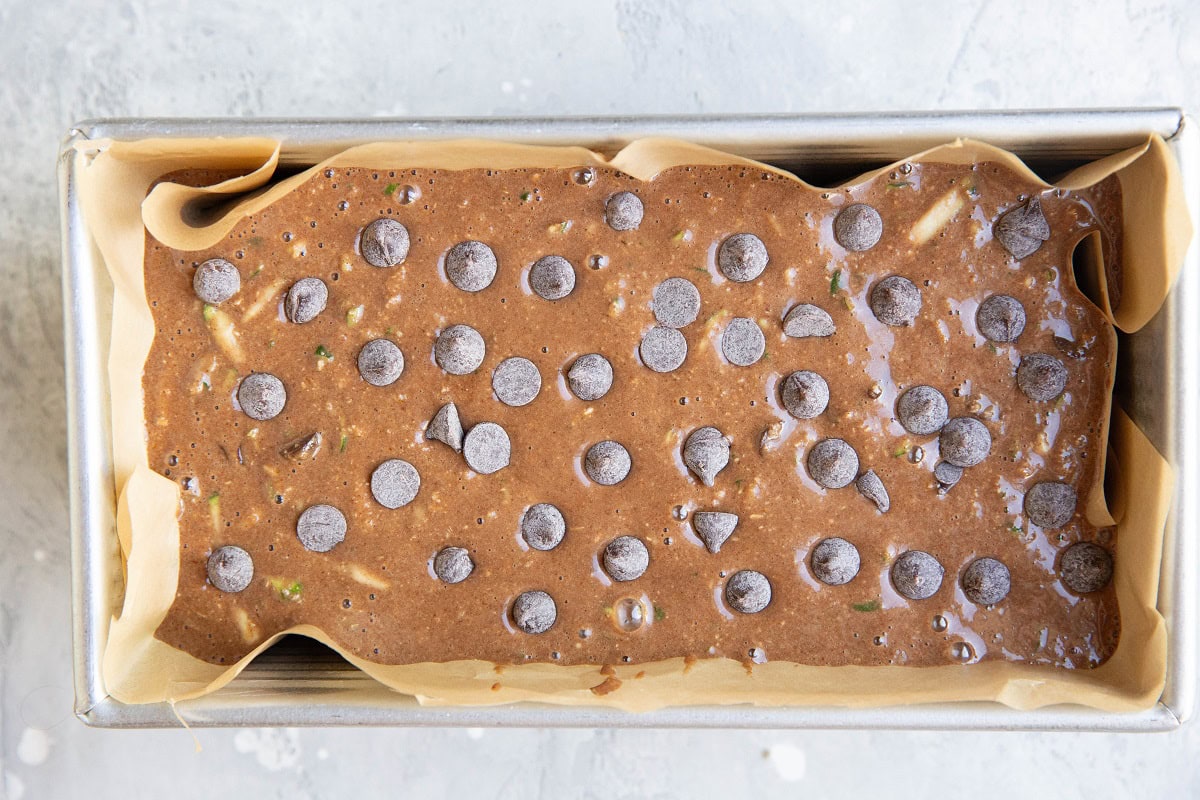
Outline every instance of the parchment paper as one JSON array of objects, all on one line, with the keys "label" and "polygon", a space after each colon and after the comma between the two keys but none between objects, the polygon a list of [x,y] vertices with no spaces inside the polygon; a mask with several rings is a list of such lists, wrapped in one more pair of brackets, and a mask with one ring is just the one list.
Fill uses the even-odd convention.
[{"label": "parchment paper", "polygon": [[[1163,531],[1175,482],[1168,464],[1122,410],[1112,410],[1107,504],[1103,486],[1092,487],[1087,507],[1089,519],[1105,519],[1112,508],[1119,528],[1114,580],[1121,618],[1120,644],[1108,662],[1093,670],[1070,670],[1003,662],[927,667],[814,667],[774,661],[747,669],[739,660],[715,659],[601,667],[534,664],[502,667],[478,660],[382,667],[342,653],[350,662],[386,685],[429,704],[502,704],[521,700],[645,710],[673,705],[716,704],[879,706],[936,701],[994,700],[1021,709],[1068,702],[1109,710],[1136,710],[1153,706],[1163,689],[1167,641],[1163,621],[1155,608]],[[256,138],[79,143],[77,157],[83,215],[114,282],[113,336],[109,364],[113,411],[114,489],[119,495],[118,532],[128,574],[123,610],[112,622],[102,667],[108,692],[126,704],[182,700],[214,691],[229,682],[258,654],[287,632],[306,635],[335,647],[319,629],[304,624],[274,636],[237,664],[222,667],[202,661],[153,638],[176,594],[179,565],[179,486],[148,468],[141,379],[154,328],[143,285],[144,232],[177,249],[201,249],[215,244],[238,222],[305,181],[311,170],[243,198],[202,228],[188,214],[195,201],[240,195],[268,183],[278,161],[279,143]],[[1179,269],[1191,232],[1175,163],[1163,141],[1155,136],[1142,145],[1076,170],[1057,185],[1067,188],[1083,188],[1116,171],[1122,184],[1125,222],[1123,296],[1116,310],[1101,296],[1102,311],[1122,330],[1136,331],[1158,311]],[[445,169],[610,165],[644,181],[673,164],[746,164],[787,176],[781,170],[684,142],[646,139],[630,144],[609,162],[588,150],[467,141],[375,144],[350,149],[317,166],[422,167]],[[962,163],[998,161],[1045,186],[1016,156],[981,143],[962,140],[912,156],[911,161]],[[161,184],[146,196],[155,180],[168,172],[191,167],[246,170],[244,176],[204,189]]]}]

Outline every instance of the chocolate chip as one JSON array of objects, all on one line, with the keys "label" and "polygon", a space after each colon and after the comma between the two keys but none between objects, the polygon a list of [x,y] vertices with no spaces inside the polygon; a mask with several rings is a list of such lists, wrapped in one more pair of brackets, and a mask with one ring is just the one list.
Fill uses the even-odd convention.
[{"label": "chocolate chip", "polygon": [[320,504],[308,507],[300,516],[296,526],[297,536],[302,545],[309,551],[324,553],[331,550],[344,540],[347,530],[347,522],[345,516],[336,508],[330,505]]},{"label": "chocolate chip", "polygon": [[935,465],[934,472],[934,476],[939,485],[939,493],[944,494],[950,490],[961,478],[963,474],[963,468],[947,461],[940,461]]},{"label": "chocolate chip", "polygon": [[832,336],[836,331],[836,326],[831,316],[824,310],[817,306],[809,304],[798,304],[791,309],[784,318],[783,327],[785,335],[792,338],[825,337]]},{"label": "chocolate chip", "polygon": [[1062,361],[1052,356],[1041,353],[1034,353],[1023,357],[1017,371],[1017,383],[1022,392],[1031,399],[1038,402],[1054,400],[1065,390],[1068,378],[1068,373]]},{"label": "chocolate chip", "polygon": [[447,253],[444,260],[444,267],[448,278],[455,287],[468,292],[478,292],[488,287],[493,281],[497,273],[498,266],[496,257],[490,246],[478,241],[463,241],[452,247]]},{"label": "chocolate chip", "polygon": [[607,199],[605,210],[605,218],[608,225],[613,229],[619,231],[627,231],[637,229],[642,221],[644,212],[643,204],[637,195],[626,191],[622,191],[614,194]]},{"label": "chocolate chip", "polygon": [[1055,345],[1058,350],[1069,357],[1076,360],[1083,359],[1095,338],[1090,338],[1085,341],[1076,341],[1057,335],[1052,338]]},{"label": "chocolate chip", "polygon": [[720,342],[722,353],[729,362],[737,366],[750,366],[762,358],[766,344],[762,330],[754,320],[749,318],[733,318],[723,331]]},{"label": "chocolate chip", "polygon": [[1067,589],[1076,594],[1086,594],[1098,591],[1107,586],[1111,580],[1113,571],[1113,563],[1111,554],[1100,546],[1090,542],[1079,542],[1067,548],[1061,556],[1058,569],[1062,583]]},{"label": "chocolate chip", "polygon": [[373,471],[370,481],[371,492],[376,501],[388,509],[396,509],[411,503],[419,491],[421,481],[420,474],[412,464],[401,459],[390,459],[382,463]]},{"label": "chocolate chip", "polygon": [[960,417],[949,420],[941,430],[939,441],[940,454],[945,461],[960,467],[970,467],[981,463],[989,453],[992,442],[990,432],[984,424],[975,418],[967,417]]},{"label": "chocolate chip", "polygon": [[493,371],[492,378],[493,391],[502,403],[514,407],[521,407],[529,404],[536,398],[540,391],[542,383],[540,374],[534,362],[522,357],[510,357],[500,362]]},{"label": "chocolate chip", "polygon": [[687,354],[687,341],[678,330],[661,326],[655,326],[646,333],[639,348],[639,354],[644,364],[653,371],[661,373],[671,372],[683,364]]},{"label": "chocolate chip", "polygon": [[936,388],[925,385],[918,385],[908,389],[899,397],[896,408],[898,421],[909,433],[920,436],[930,435],[940,430],[948,420],[948,405],[946,399]]},{"label": "chocolate chip", "polygon": [[870,297],[870,306],[875,317],[889,326],[909,326],[913,324],[922,307],[922,299],[919,289],[909,280],[901,276],[893,275],[880,280],[873,288]]},{"label": "chocolate chip", "polygon": [[613,370],[609,361],[602,354],[585,354],[574,361],[567,374],[568,385],[573,393],[580,399],[586,401],[598,400],[606,395],[611,388],[613,381]]},{"label": "chocolate chip", "polygon": [[715,478],[727,465],[730,459],[730,442],[716,427],[706,426],[693,431],[686,439],[682,454],[685,465],[707,486],[713,486]]},{"label": "chocolate chip", "polygon": [[1001,602],[1008,594],[1011,588],[1011,579],[1009,569],[997,559],[985,557],[975,560],[964,571],[961,578],[961,586],[968,600],[977,605],[990,606]]},{"label": "chocolate chip", "polygon": [[829,387],[823,377],[812,371],[802,370],[791,373],[781,384],[781,400],[788,413],[799,419],[809,419],[817,417],[826,410],[830,397]]},{"label": "chocolate chip", "polygon": [[772,595],[771,583],[762,573],[751,570],[741,570],[730,577],[726,584],[724,593],[726,601],[731,608],[743,614],[751,614],[761,612],[769,605]]},{"label": "chocolate chip", "polygon": [[573,267],[567,259],[557,255],[549,255],[541,258],[531,266],[528,278],[531,289],[541,298],[551,301],[563,299],[573,291],[576,280],[576,275]]},{"label": "chocolate chip", "polygon": [[463,443],[463,455],[469,467],[479,474],[492,474],[509,465],[511,453],[511,444],[508,434],[500,425],[490,422],[475,424],[466,434]]},{"label": "chocolate chip", "polygon": [[851,251],[867,251],[878,243],[883,231],[883,222],[879,213],[872,206],[862,203],[852,203],[842,208],[834,219],[833,232],[835,240],[844,248]]},{"label": "chocolate chip", "polygon": [[540,634],[546,632],[555,624],[557,617],[557,610],[555,602],[549,594],[543,591],[537,590],[522,593],[514,600],[511,611],[512,620],[518,629],[528,634]]},{"label": "chocolate chip", "polygon": [[237,393],[238,403],[245,414],[254,420],[265,421],[272,419],[282,412],[287,398],[284,384],[276,376],[263,372],[257,372],[250,375],[241,381]]},{"label": "chocolate chip", "polygon": [[230,298],[240,290],[240,274],[235,265],[225,259],[215,258],[201,263],[193,275],[193,289],[198,298],[211,305],[219,305]]},{"label": "chocolate chip", "polygon": [[856,487],[862,495],[876,505],[879,512],[886,513],[890,508],[890,499],[885,486],[873,469],[869,469],[856,479]]},{"label": "chocolate chip", "polygon": [[535,550],[544,551],[552,550],[562,542],[566,532],[566,523],[558,508],[548,503],[540,503],[527,508],[520,521],[520,534],[527,544]]},{"label": "chocolate chip", "polygon": [[591,480],[600,485],[609,486],[619,483],[627,477],[631,468],[631,458],[626,448],[616,441],[606,440],[597,443],[590,447],[584,458],[584,469]]},{"label": "chocolate chip", "polygon": [[696,511],[692,516],[691,522],[693,530],[703,543],[710,553],[717,554],[726,540],[732,535],[739,522],[739,518],[737,514],[715,511]]},{"label": "chocolate chip", "polygon": [[698,289],[688,280],[678,277],[671,277],[658,284],[653,291],[653,297],[651,306],[656,319],[661,325],[672,328],[682,328],[695,321],[700,311],[701,299]]},{"label": "chocolate chip", "polygon": [[1026,316],[1024,308],[1020,301],[1010,296],[997,294],[988,297],[978,307],[975,319],[977,328],[984,337],[993,342],[1013,342],[1022,334],[1026,323]]},{"label": "chocolate chip", "polygon": [[440,408],[427,426],[425,433],[425,438],[442,442],[448,445],[456,452],[462,451],[464,433],[458,411],[454,403],[447,403]]},{"label": "chocolate chip", "polygon": [[364,259],[373,266],[383,268],[392,267],[404,261],[408,254],[410,243],[409,234],[405,226],[391,218],[379,218],[365,227],[360,235],[359,248]]},{"label": "chocolate chip", "polygon": [[442,369],[453,375],[464,375],[474,372],[483,362],[486,352],[485,344],[482,336],[472,327],[462,324],[457,324],[444,329],[437,337],[434,347],[435,360]]},{"label": "chocolate chip", "polygon": [[375,339],[365,344],[358,354],[357,364],[360,375],[368,384],[378,387],[388,386],[398,380],[404,369],[405,363],[402,351],[395,343],[387,339]]},{"label": "chocolate chip", "polygon": [[1030,256],[1040,248],[1043,242],[1049,239],[1051,234],[1050,228],[1042,210],[1039,199],[1035,196],[1023,204],[1012,209],[1001,216],[993,227],[994,236],[1009,253],[1018,260]]},{"label": "chocolate chip", "polygon": [[758,236],[748,233],[739,233],[729,237],[722,242],[718,251],[718,266],[723,275],[731,281],[740,282],[752,281],[761,275],[770,260],[765,245]]},{"label": "chocolate chip", "polygon": [[442,581],[448,584],[456,584],[465,580],[473,571],[475,565],[468,552],[465,548],[453,546],[442,548],[434,557],[433,568],[435,575]]},{"label": "chocolate chip", "polygon": [[835,536],[822,540],[813,550],[810,557],[810,567],[814,576],[823,583],[834,586],[843,585],[849,582],[858,574],[861,564],[860,554],[857,548],[847,540]]},{"label": "chocolate chip", "polygon": [[891,582],[899,594],[911,600],[922,600],[933,596],[940,588],[944,574],[944,567],[929,553],[917,550],[910,550],[900,555],[894,563],[890,571]]},{"label": "chocolate chip", "polygon": [[284,305],[285,316],[293,323],[301,324],[309,322],[316,318],[326,308],[328,297],[328,290],[326,284],[320,279],[313,277],[308,277],[295,282],[289,289],[286,295]]},{"label": "chocolate chip", "polygon": [[252,559],[248,552],[238,546],[226,545],[215,550],[208,559],[206,569],[209,582],[220,591],[227,593],[239,593],[250,585],[255,570]]},{"label": "chocolate chip", "polygon": [[607,544],[603,552],[602,561],[606,573],[615,581],[621,582],[635,580],[644,574],[649,564],[649,553],[645,544],[638,538],[631,536],[620,536]]},{"label": "chocolate chip", "polygon": [[835,438],[828,438],[820,441],[809,451],[806,462],[809,475],[820,485],[829,489],[837,489],[845,487],[854,481],[858,472],[859,462],[858,456],[854,449],[844,440]]},{"label": "chocolate chip", "polygon": [[1046,530],[1060,528],[1067,524],[1075,514],[1077,503],[1076,491],[1072,486],[1059,482],[1039,482],[1027,491],[1024,500],[1024,510],[1030,521]]}]

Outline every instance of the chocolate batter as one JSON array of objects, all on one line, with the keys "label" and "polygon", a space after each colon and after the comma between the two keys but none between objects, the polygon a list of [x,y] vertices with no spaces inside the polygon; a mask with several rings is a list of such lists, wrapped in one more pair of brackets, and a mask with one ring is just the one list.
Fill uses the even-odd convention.
[{"label": "chocolate batter", "polygon": [[[999,165],[913,164],[850,189],[823,192],[747,167],[677,167],[646,183],[610,170],[323,170],[204,252],[174,252],[148,237],[145,272],[157,333],[144,373],[149,461],[182,487],[179,592],[157,638],[213,663],[232,663],[274,633],[300,623],[316,624],[349,653],[386,664],[472,659],[602,664],[722,656],[757,664],[768,658],[815,665],[938,664],[998,659],[1071,667],[1094,667],[1113,653],[1120,622],[1112,587],[1077,595],[1059,579],[1061,553],[1078,541],[1115,548],[1113,531],[1089,526],[1082,512],[1100,474],[1115,336],[1100,312],[1075,288],[1070,255],[1081,237],[1101,229],[1112,254],[1120,187],[1113,178],[1091,192],[1039,194],[1051,237],[1018,262],[991,234],[997,220],[1041,190]],[[910,433],[898,420],[897,399],[916,385],[942,393],[951,419],[978,419],[992,438],[983,463],[961,469],[939,459],[939,433]],[[511,441],[510,463],[487,475],[473,471],[450,442],[484,421],[499,424]],[[463,376],[443,371],[432,355],[438,333],[458,323],[477,330],[487,346],[482,365]],[[1042,529],[1025,516],[1024,492],[1047,480],[1076,488],[1079,504],[1061,529]],[[892,566],[905,551],[928,552],[946,572],[929,598],[908,601],[893,586]],[[808,456],[822,440],[846,442],[858,458],[857,483],[824,489],[809,473]],[[1052,354],[1067,368],[1066,389],[1053,401],[1034,401],[1017,384],[1022,356]],[[1014,342],[991,342],[976,330],[976,308],[997,293],[1020,301],[1026,324]],[[686,438],[709,425],[728,440],[730,460],[707,487],[682,459]],[[886,324],[872,311],[874,289],[889,275],[910,280],[921,300],[912,324]],[[977,606],[962,591],[963,572],[986,556],[1009,569],[1011,589],[994,607]],[[682,366],[662,373],[646,367],[638,352],[658,313],[687,343]],[[301,513],[326,504],[346,516],[346,536],[326,552],[307,549],[296,534]],[[862,557],[856,574],[840,584],[817,579],[811,569],[811,550],[832,536],[850,543]],[[412,502],[388,509],[372,495],[372,474],[392,458],[408,463],[420,476]],[[791,415],[781,395],[785,378],[800,370],[818,374],[828,385],[828,406],[809,419]],[[280,414],[254,420],[235,404],[242,381],[266,371],[287,389]],[[214,257],[237,266],[241,288],[218,305],[206,305],[192,288],[196,268]],[[541,390],[519,406],[496,397],[494,369],[514,356],[534,364]],[[209,555],[225,545],[243,549],[254,562],[249,586],[230,593],[209,582]],[[358,356],[368,341],[393,341],[404,355],[401,375],[382,387],[363,380]],[[618,442],[632,460],[628,475],[609,486],[590,480],[582,462],[590,447]],[[546,550],[529,546],[521,521],[536,504],[552,504],[566,524],[561,541]],[[644,574],[615,582],[604,567],[606,546],[632,536],[650,556]],[[588,353],[611,364],[611,388],[588,401],[571,389],[567,372]],[[298,324],[285,305],[290,287],[309,277],[327,286],[325,308]],[[729,606],[739,572],[766,578],[766,606],[749,614]],[[447,254],[464,241],[485,243],[497,267],[477,258],[455,267],[463,290],[446,275]],[[550,255],[564,258],[575,278],[556,259],[549,290],[535,293],[529,268]],[[673,307],[652,308],[658,286],[681,277],[699,289],[700,313],[689,322],[690,291],[676,283],[658,291]],[[711,519],[695,512],[721,512],[728,538],[706,548]],[[762,271],[759,247],[720,247],[737,233],[757,236],[769,259]],[[834,234],[838,208],[863,203],[880,215],[857,209]],[[527,600],[549,595],[532,626]],[[443,408],[454,403],[455,438]]]}]

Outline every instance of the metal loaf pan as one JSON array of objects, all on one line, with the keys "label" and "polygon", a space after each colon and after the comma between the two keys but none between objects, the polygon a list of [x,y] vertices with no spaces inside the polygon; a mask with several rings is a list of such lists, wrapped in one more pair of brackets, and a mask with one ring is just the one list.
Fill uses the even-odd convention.
[{"label": "metal loaf pan", "polygon": [[1047,178],[1140,142],[1152,131],[1166,138],[1180,163],[1193,220],[1200,205],[1200,135],[1195,122],[1178,109],[843,115],[764,115],[729,117],[635,117],[536,119],[317,120],[99,120],[80,123],[67,134],[59,156],[63,257],[63,289],[70,474],[74,667],[77,717],[99,727],[209,726],[390,725],[988,729],[1158,731],[1176,728],[1193,713],[1197,674],[1197,525],[1200,499],[1189,489],[1199,482],[1197,424],[1190,411],[1200,397],[1200,365],[1194,355],[1200,342],[1200,248],[1193,242],[1181,277],[1158,316],[1139,333],[1121,338],[1117,396],[1176,469],[1177,487],[1166,534],[1158,607],[1168,623],[1169,648],[1167,685],[1156,707],[1140,713],[1109,713],[1067,705],[1021,712],[993,703],[955,703],[872,709],[825,707],[758,708],[746,706],[672,708],[638,715],[607,709],[524,704],[482,708],[428,708],[373,681],[328,651],[285,640],[221,691],[176,705],[125,706],[107,694],[100,668],[110,619],[119,608],[122,576],[116,532],[107,368],[113,288],[83,222],[71,156],[79,143],[102,138],[257,136],[282,140],[281,168],[300,169],[351,145],[379,140],[481,137],[528,143],[584,145],[610,154],[632,139],[647,136],[675,136],[788,168],[813,183],[829,185],[959,136],[981,139],[1014,152]]}]

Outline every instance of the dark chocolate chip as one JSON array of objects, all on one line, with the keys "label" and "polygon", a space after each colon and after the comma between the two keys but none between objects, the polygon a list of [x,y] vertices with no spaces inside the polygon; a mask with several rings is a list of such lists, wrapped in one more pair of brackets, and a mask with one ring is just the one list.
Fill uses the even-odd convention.
[{"label": "dark chocolate chip", "polygon": [[947,461],[940,461],[935,465],[934,472],[935,479],[938,483],[939,493],[944,494],[948,491],[961,480],[963,473],[963,468]]},{"label": "dark chocolate chip", "polygon": [[844,248],[851,251],[867,251],[878,243],[883,231],[883,221],[877,210],[871,206],[863,203],[853,203],[842,208],[834,219],[833,230],[835,240]]},{"label": "dark chocolate chip", "polygon": [[726,584],[724,593],[727,604],[736,611],[745,614],[751,614],[763,611],[770,603],[772,595],[771,583],[762,573],[752,570],[741,570],[729,578]]},{"label": "dark chocolate chip", "polygon": [[456,452],[462,452],[464,432],[458,412],[454,403],[447,403],[440,408],[427,426],[425,433],[426,438],[442,442],[448,445]]},{"label": "dark chocolate chip", "polygon": [[568,385],[573,393],[580,399],[586,401],[598,400],[606,395],[611,388],[613,381],[613,370],[609,361],[602,354],[585,354],[574,361],[567,374]]},{"label": "dark chocolate chip", "polygon": [[791,415],[799,419],[809,419],[817,417],[826,410],[830,397],[829,387],[823,377],[812,371],[802,370],[791,373],[781,384],[781,400],[784,406]]},{"label": "dark chocolate chip", "polygon": [[209,582],[220,591],[227,593],[239,593],[250,585],[255,570],[252,559],[248,552],[238,546],[226,545],[215,550],[208,559],[206,569]]},{"label": "dark chocolate chip", "polygon": [[399,347],[389,339],[375,339],[365,344],[358,354],[357,364],[360,375],[368,384],[378,387],[388,386],[396,381],[402,375],[405,365],[403,354]]},{"label": "dark chocolate chip", "polygon": [[739,524],[739,516],[733,513],[716,511],[696,511],[692,516],[691,523],[694,531],[710,553],[717,554]]},{"label": "dark chocolate chip", "polygon": [[655,372],[664,373],[673,371],[682,365],[687,355],[687,342],[682,333],[675,329],[656,325],[648,331],[643,338],[639,348],[640,357],[646,366]]},{"label": "dark chocolate chip", "polygon": [[672,328],[682,328],[695,321],[700,311],[701,298],[697,287],[685,278],[671,277],[658,284],[653,291],[653,297],[651,306],[656,319],[661,325]]},{"label": "dark chocolate chip", "polygon": [[1018,260],[1030,256],[1040,248],[1043,242],[1049,239],[1051,234],[1050,228],[1042,210],[1039,199],[1035,196],[1025,203],[1006,212],[997,220],[993,229],[994,236],[1009,253]]},{"label": "dark chocolate chip", "polygon": [[627,477],[631,469],[631,458],[626,448],[616,441],[606,440],[597,443],[590,447],[584,458],[584,469],[591,480],[600,485],[609,486],[619,483]]},{"label": "dark chocolate chip", "polygon": [[909,280],[901,276],[893,275],[880,280],[873,288],[870,297],[870,306],[875,317],[889,326],[909,326],[913,324],[922,307],[922,299],[919,289]]},{"label": "dark chocolate chip", "polygon": [[964,593],[969,600],[976,605],[989,606],[999,603],[1007,596],[1011,588],[1011,579],[1009,569],[997,559],[987,557],[974,560],[964,571],[961,578],[961,585]]},{"label": "dark chocolate chip", "polygon": [[465,580],[473,571],[475,565],[468,552],[464,547],[449,546],[438,551],[433,561],[433,570],[438,579],[448,584],[456,584]]},{"label": "dark chocolate chip", "polygon": [[873,469],[869,469],[856,479],[856,487],[862,495],[876,505],[879,512],[886,513],[890,508],[890,499],[885,486]]},{"label": "dark chocolate chip", "polygon": [[753,319],[740,317],[731,319],[722,334],[720,342],[722,353],[729,362],[737,366],[751,366],[763,357],[766,345],[764,335],[758,324]]},{"label": "dark chocolate chip", "polygon": [[893,564],[890,573],[891,582],[898,593],[911,600],[922,600],[933,596],[940,588],[944,574],[944,567],[929,553],[917,550],[910,550],[900,555]]},{"label": "dark chocolate chip", "polygon": [[542,381],[539,371],[533,362],[523,357],[510,357],[500,362],[493,371],[492,378],[493,391],[501,402],[512,407],[522,407],[532,402],[540,392]]},{"label": "dark chocolate chip", "polygon": [[421,481],[420,474],[412,464],[401,459],[390,459],[382,463],[373,471],[370,481],[371,492],[376,501],[388,509],[396,509],[411,503],[419,491]]},{"label": "dark chocolate chip", "polygon": [[486,353],[486,349],[483,337],[472,327],[462,324],[457,324],[444,329],[437,337],[434,347],[435,360],[442,369],[453,375],[464,375],[474,372],[482,363]]},{"label": "dark chocolate chip", "polygon": [[1034,401],[1043,402],[1056,399],[1065,389],[1069,377],[1062,360],[1041,352],[1023,356],[1017,371],[1018,386],[1025,395]]},{"label": "dark chocolate chip", "polygon": [[941,430],[939,441],[940,455],[946,461],[960,467],[970,467],[981,463],[989,454],[992,441],[988,428],[980,421],[971,417],[960,417],[949,420]]},{"label": "dark chocolate chip", "polygon": [[553,301],[565,298],[574,290],[576,275],[574,268],[566,258],[556,255],[549,255],[541,258],[531,266],[528,277],[531,289],[540,297],[546,300]]},{"label": "dark chocolate chip", "polygon": [[603,552],[602,561],[606,573],[615,581],[621,582],[635,580],[644,574],[649,564],[649,553],[645,544],[638,538],[631,536],[620,536],[607,544]]},{"label": "dark chocolate chip", "polygon": [[286,295],[284,305],[285,315],[290,322],[300,324],[310,322],[326,309],[328,298],[328,290],[326,284],[320,279],[313,277],[308,277],[295,282],[289,289]]},{"label": "dark chocolate chip", "polygon": [[393,267],[405,260],[409,251],[410,239],[408,231],[404,225],[391,218],[379,218],[365,227],[360,235],[359,248],[364,259],[373,266],[383,268]]},{"label": "dark chocolate chip", "polygon": [[713,486],[715,478],[727,465],[730,459],[730,442],[716,427],[706,426],[693,431],[686,439],[682,454],[685,465],[707,486]]},{"label": "dark chocolate chip", "polygon": [[1024,511],[1031,522],[1045,529],[1054,529],[1064,527],[1075,514],[1077,503],[1076,491],[1072,486],[1059,482],[1039,482],[1028,490],[1024,499]]},{"label": "dark chocolate chip", "polygon": [[836,326],[830,314],[820,307],[810,304],[798,304],[791,309],[784,318],[783,327],[785,335],[792,338],[825,337],[832,336],[836,331]]},{"label": "dark chocolate chip", "polygon": [[723,275],[731,281],[740,282],[749,282],[760,276],[768,264],[769,258],[765,245],[758,236],[748,233],[739,233],[729,237],[722,242],[718,251],[718,266]]},{"label": "dark chocolate chip", "polygon": [[193,275],[193,288],[195,293],[202,301],[211,305],[219,305],[230,298],[240,290],[240,274],[235,265],[225,259],[215,258],[201,263]]},{"label": "dark chocolate chip", "polygon": [[614,194],[607,199],[605,210],[605,218],[608,225],[613,229],[619,231],[636,230],[642,222],[644,211],[643,203],[637,195],[626,191],[622,191]]},{"label": "dark chocolate chip", "polygon": [[524,592],[516,597],[512,605],[511,614],[512,620],[518,629],[528,634],[540,634],[546,632],[555,624],[557,617],[557,610],[555,602],[548,593],[538,590]]},{"label": "dark chocolate chip", "polygon": [[1010,296],[997,294],[988,297],[978,307],[975,320],[978,331],[987,339],[994,342],[1014,342],[1022,333],[1026,323],[1026,316],[1024,308],[1020,301]]},{"label": "dark chocolate chip", "polygon": [[1076,594],[1086,594],[1098,591],[1106,587],[1111,580],[1113,571],[1113,562],[1111,554],[1105,548],[1090,542],[1079,542],[1067,548],[1060,558],[1058,570],[1062,583],[1067,589]]},{"label": "dark chocolate chip", "polygon": [[511,454],[511,444],[508,434],[500,425],[490,422],[484,422],[475,425],[465,434],[462,451],[469,468],[480,474],[492,474],[509,465]]},{"label": "dark chocolate chip", "polygon": [[859,459],[854,449],[845,440],[834,438],[828,438],[822,440],[810,449],[806,461],[809,474],[819,485],[829,489],[837,489],[845,487],[855,480],[858,473]]},{"label": "dark chocolate chip", "polygon": [[455,287],[468,292],[478,292],[488,287],[493,281],[497,273],[498,266],[496,257],[490,246],[478,241],[464,241],[457,244],[448,251],[444,260],[444,267],[448,278]]},{"label": "dark chocolate chip", "polygon": [[823,540],[814,548],[810,557],[810,567],[814,576],[823,583],[836,586],[848,583],[858,574],[861,564],[860,554],[857,548],[847,540],[835,536]]},{"label": "dark chocolate chip", "polygon": [[287,400],[286,390],[282,381],[273,375],[263,372],[257,372],[250,375],[241,381],[237,394],[238,403],[245,414],[254,420],[265,421],[272,419],[282,412]]},{"label": "dark chocolate chip", "polygon": [[306,550],[317,552],[328,552],[344,540],[347,530],[347,522],[345,516],[336,508],[330,505],[319,504],[308,507],[299,517],[296,527],[297,537]]},{"label": "dark chocolate chip", "polygon": [[944,396],[934,386],[918,385],[908,389],[898,399],[896,408],[898,421],[909,433],[920,436],[930,435],[940,430],[948,420],[948,405]]},{"label": "dark chocolate chip", "polygon": [[563,516],[557,507],[548,503],[539,503],[528,508],[524,513],[520,522],[520,534],[527,544],[535,550],[544,551],[552,550],[562,542],[566,532],[566,524]]}]

